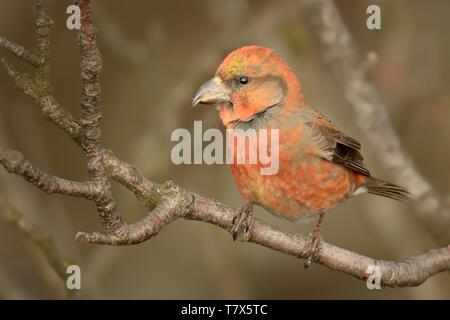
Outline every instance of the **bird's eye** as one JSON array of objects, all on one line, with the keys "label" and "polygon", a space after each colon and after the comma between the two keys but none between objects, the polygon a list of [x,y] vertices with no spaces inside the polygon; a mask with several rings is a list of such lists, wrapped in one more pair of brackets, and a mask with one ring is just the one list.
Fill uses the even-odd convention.
[{"label": "bird's eye", "polygon": [[244,85],[248,83],[249,81],[248,77],[242,76],[244,77],[240,77],[238,81],[239,81],[240,84]]}]

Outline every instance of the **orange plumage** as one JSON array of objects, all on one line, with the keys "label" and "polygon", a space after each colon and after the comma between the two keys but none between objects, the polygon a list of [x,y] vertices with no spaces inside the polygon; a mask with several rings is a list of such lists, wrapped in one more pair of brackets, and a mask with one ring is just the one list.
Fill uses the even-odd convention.
[{"label": "orange plumage", "polygon": [[194,106],[199,103],[216,105],[221,119],[227,128],[279,129],[279,171],[273,175],[260,175],[261,164],[232,164],[232,173],[241,194],[247,201],[262,206],[274,214],[292,220],[317,214],[323,215],[327,211],[354,195],[367,192],[389,197],[399,200],[407,200],[408,192],[402,188],[372,177],[364,165],[359,142],[344,134],[315,108],[305,101],[299,81],[280,56],[270,49],[258,46],[246,46],[231,52],[220,65],[214,78],[200,88],[193,101]]}]

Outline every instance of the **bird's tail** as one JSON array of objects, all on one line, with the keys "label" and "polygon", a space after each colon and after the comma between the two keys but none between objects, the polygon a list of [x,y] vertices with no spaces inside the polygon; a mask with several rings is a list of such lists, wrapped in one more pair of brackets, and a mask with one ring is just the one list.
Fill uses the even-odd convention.
[{"label": "bird's tail", "polygon": [[401,187],[387,182],[382,180],[371,177],[367,177],[366,186],[369,193],[375,194],[377,195],[386,197],[403,202],[406,202],[410,200],[410,193],[405,189]]}]

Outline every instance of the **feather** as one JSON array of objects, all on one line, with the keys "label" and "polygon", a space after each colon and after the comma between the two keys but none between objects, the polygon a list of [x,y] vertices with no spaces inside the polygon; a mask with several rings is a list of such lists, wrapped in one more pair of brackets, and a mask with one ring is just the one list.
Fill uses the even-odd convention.
[{"label": "feather", "polygon": [[403,202],[406,202],[410,200],[410,193],[405,189],[401,187],[394,184],[389,183],[379,179],[369,177],[366,182],[366,186],[369,193],[390,198],[396,200]]},{"label": "feather", "polygon": [[303,112],[305,113],[306,125],[310,130],[312,141],[321,152],[320,156],[328,160],[341,165],[354,171],[366,176],[370,176],[370,171],[365,167],[361,153],[361,144],[356,140],[344,134],[330,121],[325,118],[317,109],[308,106]]}]

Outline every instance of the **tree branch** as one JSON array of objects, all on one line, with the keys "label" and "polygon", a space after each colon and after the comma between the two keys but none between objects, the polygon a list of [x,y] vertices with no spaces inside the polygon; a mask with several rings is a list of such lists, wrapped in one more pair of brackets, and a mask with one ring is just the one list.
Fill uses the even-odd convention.
[{"label": "tree branch", "polygon": [[0,47],[5,49],[16,56],[18,58],[36,67],[41,65],[42,63],[42,59],[40,59],[35,55],[31,53],[23,47],[20,45],[13,42],[9,40],[4,37],[0,36]]},{"label": "tree branch", "polygon": [[27,181],[33,184],[40,189],[48,194],[61,194],[69,196],[80,197],[88,199],[94,199],[99,194],[99,190],[95,184],[90,182],[76,182],[49,175],[41,170],[23,157],[21,153],[17,151],[2,151],[0,148],[0,164],[9,172],[23,177]]},{"label": "tree branch", "polygon": [[431,185],[419,172],[415,167],[411,158],[402,145],[398,136],[395,132],[389,118],[386,105],[376,87],[368,80],[364,78],[368,63],[362,59],[354,43],[350,33],[346,27],[333,1],[325,0],[300,0],[303,17],[318,41],[322,55],[324,61],[344,89],[347,100],[357,116],[357,122],[359,126],[371,142],[373,147],[380,159],[380,163],[398,176],[398,180],[408,187],[416,204],[416,212],[418,217],[427,230],[443,243],[450,243],[450,210],[439,198]]},{"label": "tree branch", "polygon": [[[87,169],[91,181],[75,185],[81,189],[93,183],[99,190],[94,198],[88,198],[89,192],[83,189],[83,197],[96,203],[97,209],[105,229],[105,233],[77,233],[76,239],[83,242],[114,245],[127,245],[140,243],[156,235],[166,226],[173,221],[180,218],[205,222],[213,224],[230,232],[235,214],[234,210],[214,200],[207,199],[183,189],[169,181],[162,184],[155,183],[145,178],[131,165],[118,159],[111,151],[103,148],[100,143],[100,124],[101,112],[99,75],[101,68],[101,58],[96,43],[90,0],[81,0],[76,2],[80,5],[82,17],[82,29],[79,35],[82,60],[81,65],[82,82],[81,105],[81,117],[79,121],[60,105],[50,93],[51,84],[48,75],[49,68],[42,70],[46,77],[30,78],[27,86],[16,80],[17,73],[8,67],[8,74],[15,80],[19,90],[31,97],[41,109],[44,117],[50,120],[63,130],[81,147],[87,159]],[[450,247],[430,251],[422,255],[409,258],[402,262],[394,262],[371,259],[324,242],[319,263],[331,269],[342,271],[359,279],[367,279],[369,275],[367,269],[370,265],[378,265],[381,273],[381,285],[394,287],[419,285],[432,275],[450,269]],[[306,237],[302,235],[293,235],[279,230],[254,218],[249,218],[248,229],[240,240],[256,243],[280,252],[298,257],[306,257]],[[148,215],[135,223],[127,225],[123,222],[117,209],[111,192],[109,178],[113,179],[134,193],[138,200],[145,204],[150,211]],[[49,179],[62,186],[64,180],[44,174],[17,154],[1,152],[1,163],[11,172],[18,173],[39,187],[44,186]],[[49,60],[48,34],[37,42],[42,56]],[[43,2],[38,0],[38,17],[46,17]],[[37,81],[41,85],[36,89],[33,81]],[[32,94],[27,94],[30,86]],[[59,187],[51,190],[63,190]],[[48,187],[40,188],[48,191]]]},{"label": "tree branch", "polygon": [[0,218],[2,218],[9,223],[13,225],[27,237],[39,250],[43,255],[51,267],[57,274],[65,284],[67,275],[66,271],[71,262],[61,256],[54,240],[49,234],[34,225],[25,218],[21,212],[14,208],[7,207],[5,212],[0,212]]},{"label": "tree branch", "polygon": [[80,121],[81,125],[80,130],[81,141],[80,145],[86,155],[87,161],[87,170],[90,176],[92,182],[98,185],[102,191],[95,200],[100,219],[107,233],[120,233],[120,229],[125,225],[117,209],[111,190],[111,186],[104,169],[103,164],[103,157],[100,143],[101,131],[100,125],[101,113],[101,105],[100,94],[101,88],[99,80],[99,76],[102,66],[101,56],[96,43],[96,31],[92,19],[91,2],[87,0],[75,1],[80,8],[81,14],[81,29],[79,33],[79,43],[81,51],[81,117]]},{"label": "tree branch", "polygon": [[[111,168],[112,177],[135,192],[137,198],[148,204],[153,204],[163,199],[163,193],[167,197],[178,195],[179,198],[185,199],[191,197],[193,203],[182,213],[171,210],[166,212],[162,221],[160,211],[152,222],[154,225],[142,226],[147,234],[137,242],[127,239],[123,240],[106,238],[100,234],[88,237],[80,233],[77,236],[79,240],[96,243],[115,245],[125,245],[137,243],[144,241],[158,233],[164,226],[181,217],[190,220],[206,222],[217,226],[231,232],[235,210],[224,205],[218,201],[207,199],[193,193],[189,193],[170,182],[162,187],[142,177],[133,167],[121,162],[110,155],[107,159],[105,164]],[[377,265],[380,269],[382,286],[396,287],[401,286],[415,286],[421,284],[429,277],[440,272],[450,269],[450,246],[436,250],[432,250],[422,255],[408,258],[400,263],[369,258],[324,242],[319,263],[331,269],[341,271],[360,279],[364,280],[368,279],[367,268],[371,265]],[[259,244],[271,249],[294,256],[306,257],[307,252],[306,237],[299,234],[294,235],[283,232],[253,217],[249,223],[250,227],[248,232],[242,240]]]}]

